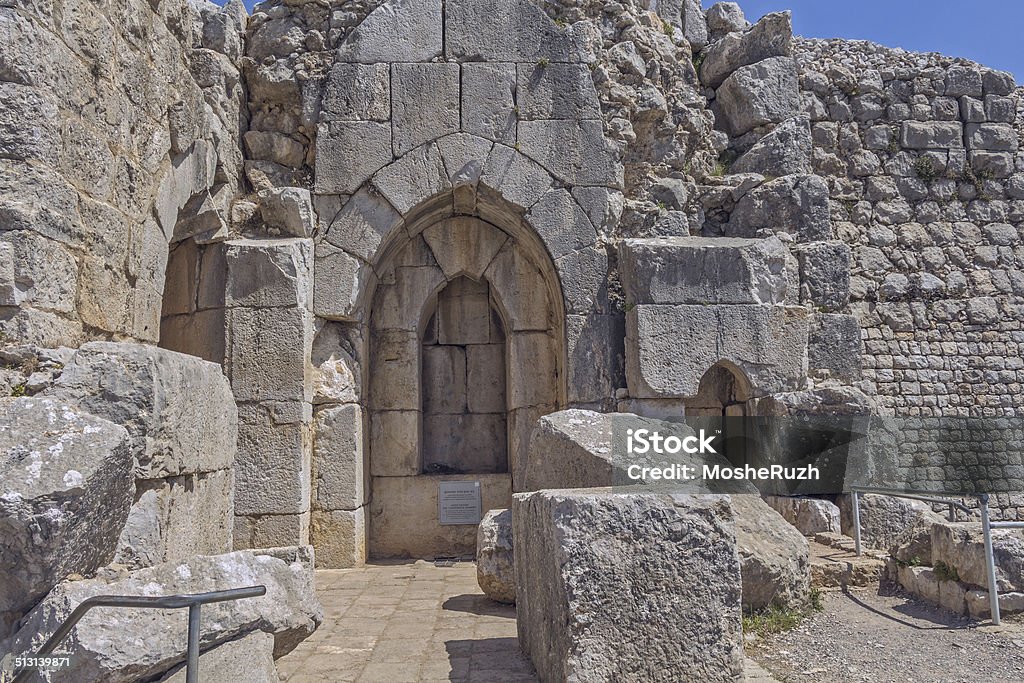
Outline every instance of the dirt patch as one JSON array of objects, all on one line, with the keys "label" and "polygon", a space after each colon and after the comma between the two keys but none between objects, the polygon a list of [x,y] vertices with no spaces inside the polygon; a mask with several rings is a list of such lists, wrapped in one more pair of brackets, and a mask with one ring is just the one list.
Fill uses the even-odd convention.
[{"label": "dirt patch", "polygon": [[823,598],[823,610],[806,619],[793,630],[773,635],[746,645],[746,652],[780,681],[826,681],[830,683],[885,682],[973,683],[977,681],[1018,683],[1024,680],[1024,623],[1017,618],[997,628],[972,622],[902,594],[880,595],[870,589],[847,592],[828,592]]}]

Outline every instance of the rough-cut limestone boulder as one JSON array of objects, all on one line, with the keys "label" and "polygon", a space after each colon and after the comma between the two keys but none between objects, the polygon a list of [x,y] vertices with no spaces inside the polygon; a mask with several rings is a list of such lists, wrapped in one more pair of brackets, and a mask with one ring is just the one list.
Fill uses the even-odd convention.
[{"label": "rough-cut limestone boulder", "polygon": [[[701,50],[707,45],[709,37],[709,27],[699,0],[683,0],[681,16],[683,33],[694,52]],[[661,10],[661,2],[657,6]],[[674,3],[667,3],[670,7]],[[665,17],[670,21],[673,19]]]},{"label": "rough-cut limestone boulder", "polygon": [[737,203],[726,227],[727,235],[742,237],[753,237],[762,229],[788,232],[800,241],[812,241],[829,239],[833,236],[828,202],[829,198],[827,182],[819,176],[794,174],[771,180],[745,194]]},{"label": "rough-cut limestone boulder", "polygon": [[791,15],[789,11],[767,14],[747,31],[728,33],[708,47],[699,72],[701,81],[707,86],[718,88],[736,69],[772,58],[791,55],[792,28]]},{"label": "rough-cut limestone boulder", "polygon": [[[201,654],[199,662],[200,679],[206,683],[232,683],[244,681],[248,683],[280,683],[280,678],[273,659],[274,639],[271,634],[260,631],[254,631],[238,639],[224,643]],[[186,669],[184,663],[160,679],[160,683],[186,683]]]},{"label": "rough-cut limestone boulder", "polygon": [[801,609],[808,604],[810,589],[809,547],[804,536],[756,495],[733,495],[732,506],[736,520],[735,532],[742,568],[743,608],[758,610],[774,604],[784,608]]},{"label": "rough-cut limestone boulder", "polygon": [[738,69],[724,81],[717,91],[717,100],[732,135],[740,136],[762,125],[780,122],[800,112],[799,80],[795,61],[788,57],[774,57]]},{"label": "rough-cut limestone boulder", "polygon": [[136,475],[139,480],[226,469],[233,465],[236,445],[237,411],[230,387],[219,366],[192,356],[154,347],[128,343],[90,342],[80,348],[49,394],[56,399],[79,405],[82,409],[128,428],[137,459]]},{"label": "rough-cut limestone boulder", "polygon": [[682,237],[625,240],[619,247],[620,266],[627,299],[632,304],[773,304],[785,302],[787,288],[786,271],[787,248],[777,238],[757,239]]},{"label": "rough-cut limestone boulder", "polygon": [[786,120],[780,124],[770,133],[756,143],[731,166],[730,173],[758,173],[768,176],[780,177],[786,175],[811,173],[812,138],[809,116],[799,115]]},{"label": "rough-cut limestone boulder", "polygon": [[[930,528],[931,523],[944,521],[941,515],[934,513],[929,505],[924,502],[874,494],[861,494],[859,500],[862,545],[867,548],[888,550],[904,540],[903,535],[909,528],[924,525]],[[852,537],[854,533],[852,499],[851,495],[844,495],[837,500],[841,513],[842,533]]]},{"label": "rough-cut limestone boulder", "polygon": [[[937,522],[931,525],[931,562],[933,566],[940,561],[955,569],[964,583],[987,589],[988,585],[983,536],[980,522],[955,523],[951,522]],[[997,585],[999,592],[1024,591],[1024,533],[1017,530],[995,530],[991,533]]]},{"label": "rough-cut limestone boulder", "polygon": [[310,237],[314,232],[316,219],[311,200],[309,190],[301,188],[287,187],[266,189],[259,192],[261,216],[267,228],[271,229],[273,234],[289,237]]},{"label": "rough-cut limestone boulder", "polygon": [[132,458],[125,429],[60,402],[36,397],[0,400],[0,597],[0,640],[5,636],[11,623],[43,597],[54,585],[72,573],[88,575],[112,560],[118,538],[126,519],[133,494]]},{"label": "rough-cut limestone boulder", "polygon": [[516,590],[514,561],[513,552],[512,513],[510,509],[490,510],[485,514],[478,527],[476,560],[478,584],[487,596],[498,602],[515,604]]},{"label": "rough-cut limestone boulder", "polygon": [[[268,588],[265,596],[205,605],[202,609],[202,648],[212,647],[258,630],[274,635],[273,658],[284,656],[315,630],[322,620],[322,609],[314,593],[312,555],[310,547],[272,549],[269,554],[241,551],[215,556],[199,556],[182,563],[169,563],[132,572],[126,576],[64,582],[56,587],[25,619],[22,628],[12,640],[12,653],[35,651],[82,600],[96,595],[107,594],[152,596],[212,591],[261,584]],[[109,609],[98,608],[88,612],[66,641],[71,666],[53,671],[47,678],[50,683],[92,681],[128,683],[159,676],[184,660],[185,613],[177,610],[121,610],[114,619]]]},{"label": "rough-cut limestone boulder", "polygon": [[716,41],[729,33],[745,30],[749,25],[740,6],[734,2],[717,2],[707,10],[706,17],[707,26],[711,40]]},{"label": "rough-cut limestone boulder", "polygon": [[840,514],[839,508],[830,501],[810,498],[799,498],[779,496],[766,496],[764,501],[805,536],[812,536],[817,533],[841,533]]},{"label": "rough-cut limestone boulder", "polygon": [[605,490],[548,490],[515,496],[513,504],[519,642],[543,681],[734,681],[740,679],[743,662],[740,601],[741,578],[728,497],[615,493]]}]

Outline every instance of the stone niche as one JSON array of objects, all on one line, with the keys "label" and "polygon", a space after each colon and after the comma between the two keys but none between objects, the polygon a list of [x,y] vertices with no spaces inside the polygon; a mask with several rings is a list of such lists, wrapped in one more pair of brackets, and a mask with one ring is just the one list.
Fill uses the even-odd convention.
[{"label": "stone niche", "polygon": [[513,488],[525,471],[528,430],[539,415],[554,409],[559,399],[561,316],[556,309],[557,278],[550,263],[542,263],[524,235],[514,235],[478,218],[458,217],[434,222],[388,250],[388,257],[375,268],[379,280],[370,297],[367,404],[369,421],[367,462],[371,477],[368,547],[370,557],[428,557],[474,554],[476,525],[441,525],[438,507],[439,485],[442,481],[479,481],[482,511],[510,505]]}]

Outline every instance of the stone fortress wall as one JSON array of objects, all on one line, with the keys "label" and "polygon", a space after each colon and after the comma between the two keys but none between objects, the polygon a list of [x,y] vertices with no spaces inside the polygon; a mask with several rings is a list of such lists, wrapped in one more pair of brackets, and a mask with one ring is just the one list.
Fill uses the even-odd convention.
[{"label": "stone fortress wall", "polygon": [[[370,554],[417,554],[472,545],[470,535],[429,521],[413,535],[407,525],[436,515],[438,473],[424,471],[424,456],[477,438],[504,445],[508,471],[483,473],[485,507],[503,507],[521,482],[530,433],[537,417],[569,406],[657,415],[851,413],[873,410],[885,415],[1013,416],[1017,394],[1016,257],[1022,188],[1018,91],[1009,76],[958,60],[907,54],[861,43],[793,39],[788,13],[771,14],[752,27],[733,4],[702,12],[693,0],[650,4],[406,0],[314,3],[271,0],[247,19],[240,5],[118,3],[102,10],[85,3],[1,8],[0,87],[9,89],[0,136],[0,301],[7,340],[53,347],[104,339],[152,342],[223,364],[238,406],[234,544],[243,548],[313,541],[321,566],[357,565]],[[482,320],[483,303],[497,314],[486,344],[505,347],[504,439],[493,406],[458,410],[431,402],[459,365],[423,363],[442,316]],[[441,341],[448,358],[467,358],[481,339]],[[499,388],[498,364],[490,361],[472,374]],[[999,500],[1008,517],[1020,514],[1021,500]]]}]

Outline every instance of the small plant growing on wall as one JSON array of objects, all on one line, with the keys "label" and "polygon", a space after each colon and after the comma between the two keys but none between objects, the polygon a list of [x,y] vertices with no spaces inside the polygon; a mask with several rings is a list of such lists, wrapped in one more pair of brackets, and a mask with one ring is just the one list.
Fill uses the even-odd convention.
[{"label": "small plant growing on wall", "polygon": [[932,158],[928,156],[921,156],[916,159],[914,163],[914,170],[917,177],[925,182],[929,182],[938,177],[939,173]]}]

